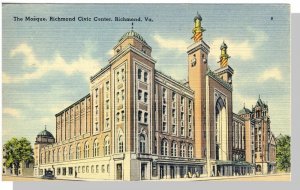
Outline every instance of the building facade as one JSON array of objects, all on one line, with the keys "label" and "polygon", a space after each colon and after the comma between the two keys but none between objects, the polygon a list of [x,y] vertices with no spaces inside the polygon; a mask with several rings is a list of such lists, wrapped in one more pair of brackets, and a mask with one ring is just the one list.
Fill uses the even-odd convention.
[{"label": "building facade", "polygon": [[[188,61],[188,82],[182,83],[155,69],[156,62],[151,55],[152,49],[139,33],[132,30],[124,34],[113,48],[114,54],[107,65],[90,78],[90,93],[56,115],[56,129],[55,138],[47,131],[37,136],[34,150],[35,158],[35,176],[43,175],[47,170],[52,170],[57,178],[68,178],[120,180],[167,179],[190,177],[234,175],[235,165],[233,155],[243,154],[245,159],[247,145],[243,142],[244,148],[234,146],[233,139],[234,115],[232,111],[232,78],[234,71],[228,64],[227,44],[223,43],[221,47],[220,66],[216,71],[210,70],[207,61],[210,48],[203,40],[203,29],[201,25],[202,17],[198,14],[194,19],[194,43],[187,47]],[[236,115],[241,123],[245,131],[246,119]],[[251,165],[242,163],[245,168]]]}]

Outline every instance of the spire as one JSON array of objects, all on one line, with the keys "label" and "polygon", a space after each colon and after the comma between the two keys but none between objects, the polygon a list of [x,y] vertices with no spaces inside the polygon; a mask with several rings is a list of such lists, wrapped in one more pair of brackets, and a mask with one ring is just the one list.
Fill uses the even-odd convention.
[{"label": "spire", "polygon": [[244,103],[244,109],[245,107],[245,101]]},{"label": "spire", "polygon": [[224,41],[223,39],[223,42],[221,46],[220,47],[221,53],[220,57],[220,61],[217,63],[220,63],[220,67],[226,67],[228,64],[228,60],[230,57],[227,53],[227,49],[228,47]]},{"label": "spire", "polygon": [[134,26],[133,21],[131,24],[131,29],[133,32]]},{"label": "spire", "polygon": [[48,125],[45,125],[45,129],[46,131],[46,126]]},{"label": "spire", "polygon": [[194,39],[194,42],[198,42],[202,40],[203,37],[202,34],[205,30],[202,26],[201,28],[201,23],[202,19],[201,15],[200,15],[197,10],[197,14],[194,18],[194,27],[192,31],[194,35],[193,35],[192,39]]}]

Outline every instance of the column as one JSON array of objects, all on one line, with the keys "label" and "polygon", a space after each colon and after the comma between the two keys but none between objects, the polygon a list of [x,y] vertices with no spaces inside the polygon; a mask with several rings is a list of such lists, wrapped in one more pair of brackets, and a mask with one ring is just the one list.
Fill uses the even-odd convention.
[{"label": "column", "polygon": [[167,173],[166,178],[169,179],[171,178],[170,171],[170,165],[166,165],[166,171]]},{"label": "column", "polygon": [[177,173],[176,178],[180,178],[180,166],[176,166],[176,175]]}]

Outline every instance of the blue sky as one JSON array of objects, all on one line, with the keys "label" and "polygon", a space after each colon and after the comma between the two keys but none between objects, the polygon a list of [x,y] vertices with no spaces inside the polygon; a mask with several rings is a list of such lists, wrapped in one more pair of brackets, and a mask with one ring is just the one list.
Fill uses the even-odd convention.
[{"label": "blue sky", "polygon": [[271,127],[276,136],[281,133],[290,135],[290,18],[288,5],[261,5],[184,4],[170,5],[166,4],[154,5],[129,4],[119,5],[80,4],[74,5],[41,4],[31,5],[16,5],[12,4],[3,6],[2,74],[3,112],[3,142],[14,136],[24,136],[33,142],[37,133],[44,129],[45,123],[48,130],[55,134],[55,114],[82,97],[89,93],[89,77],[107,64],[111,54],[111,50],[121,36],[131,28],[131,22],[13,22],[13,16],[23,17],[27,16],[46,17],[52,16],[67,17],[127,17],[151,17],[155,22],[134,22],[134,28],[147,42],[152,48],[152,56],[157,60],[156,68],[179,80],[187,79],[187,60],[186,47],[193,43],[191,39],[194,17],[198,11],[203,18],[202,25],[206,30],[204,34],[204,40],[211,48],[208,63],[213,70],[218,68],[219,47],[224,39],[228,46],[228,53],[231,57],[229,63],[235,72],[233,80],[233,102],[234,112],[238,112],[245,103],[248,108],[255,104],[260,94],[263,101],[268,102],[271,120]]}]

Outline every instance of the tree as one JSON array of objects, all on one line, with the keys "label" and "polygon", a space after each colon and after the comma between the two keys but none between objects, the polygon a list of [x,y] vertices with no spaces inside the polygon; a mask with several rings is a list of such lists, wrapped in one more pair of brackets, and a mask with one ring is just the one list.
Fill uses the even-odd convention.
[{"label": "tree", "polygon": [[290,162],[291,158],[290,153],[290,136],[286,135],[281,135],[277,138],[276,145],[276,157],[277,167],[279,170],[283,170],[286,172],[288,172],[290,168],[291,164]]},{"label": "tree", "polygon": [[25,138],[23,137],[19,139],[15,138],[13,138],[5,143],[4,146],[4,154],[3,152],[4,157],[3,158],[7,160],[3,163],[7,166],[5,167],[10,167],[14,166],[15,170],[15,172],[18,176],[18,170],[20,166],[20,163],[25,162],[33,162],[34,158],[33,157],[33,150],[31,146],[31,143]]}]

